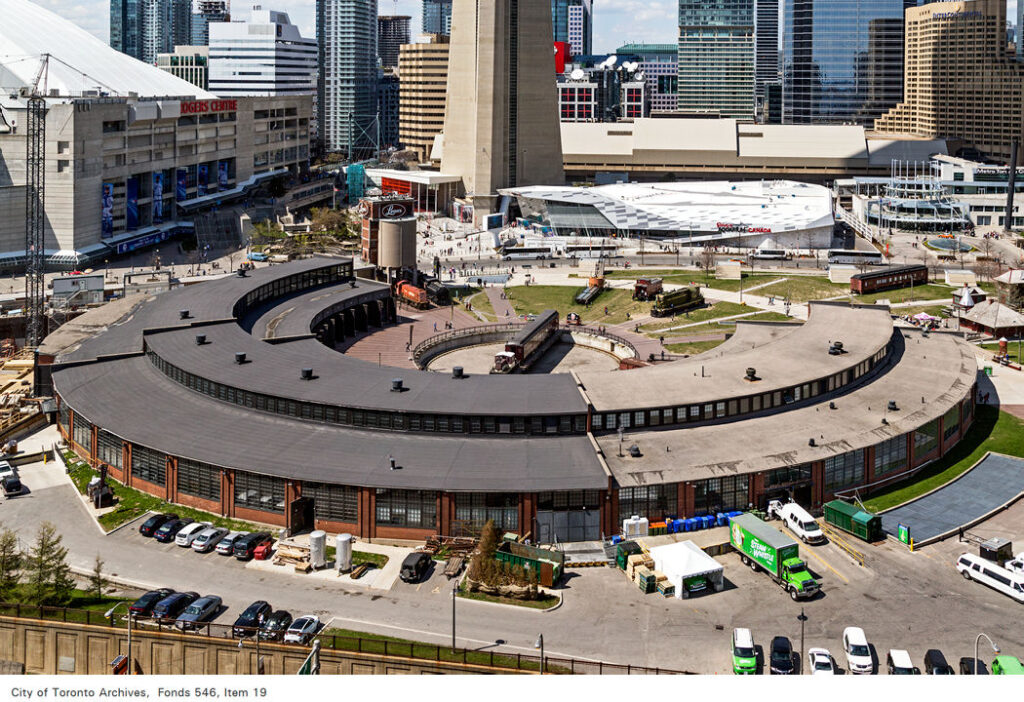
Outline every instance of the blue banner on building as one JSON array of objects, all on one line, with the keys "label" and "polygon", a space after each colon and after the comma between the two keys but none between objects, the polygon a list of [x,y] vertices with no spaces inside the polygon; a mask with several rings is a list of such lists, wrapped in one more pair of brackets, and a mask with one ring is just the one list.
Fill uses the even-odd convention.
[{"label": "blue banner on building", "polygon": [[132,230],[137,229],[139,224],[138,197],[139,184],[137,178],[128,178],[126,182],[126,230]]},{"label": "blue banner on building", "polygon": [[220,161],[218,164],[218,183],[219,189],[223,190],[228,188],[229,174],[229,163],[226,161]]},{"label": "blue banner on building", "polygon": [[183,201],[187,199],[188,174],[186,169],[177,169],[176,178],[176,201]]},{"label": "blue banner on building", "polygon": [[113,197],[114,185],[111,183],[102,183],[101,206],[101,238],[110,238],[113,234]]},{"label": "blue banner on building", "polygon": [[152,175],[152,224],[159,224],[163,222],[163,172],[154,172]]},{"label": "blue banner on building", "polygon": [[205,196],[208,192],[208,165],[202,164],[197,167],[197,196]]}]

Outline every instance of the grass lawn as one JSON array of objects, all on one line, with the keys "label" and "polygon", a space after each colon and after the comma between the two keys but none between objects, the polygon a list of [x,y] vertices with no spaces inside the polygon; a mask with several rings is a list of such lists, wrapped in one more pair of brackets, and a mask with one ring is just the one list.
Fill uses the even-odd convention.
[{"label": "grass lawn", "polygon": [[908,480],[887,488],[863,502],[869,510],[876,512],[896,506],[915,498],[956,478],[977,462],[988,450],[1018,457],[1024,457],[1024,421],[995,407],[980,405],[976,407],[976,420],[964,438],[947,454]]},{"label": "grass lawn", "polygon": [[[1018,342],[1014,341],[1008,341],[1007,348],[1008,356],[1011,362],[1019,364],[1021,357],[1018,351],[1024,349],[1024,343],[1018,345]],[[993,353],[998,353],[999,349],[998,341],[989,343],[981,344],[981,347]]]},{"label": "grass lawn", "polygon": [[676,354],[695,355],[709,351],[724,343],[724,340],[710,341],[688,342],[670,344],[666,344],[665,348],[671,352]]},{"label": "grass lawn", "polygon": [[[371,563],[378,569],[383,568],[389,560],[388,555],[352,550],[352,561],[353,567],[363,563]],[[334,561],[336,554],[336,546],[327,546],[325,552],[327,561]]]},{"label": "grass lawn", "polygon": [[691,311],[687,314],[678,316],[673,319],[663,319],[659,321],[645,324],[640,327],[642,332],[653,332],[684,323],[692,323],[752,312],[754,308],[744,305],[728,302],[717,302],[711,306]]},{"label": "grass lawn", "polygon": [[[796,323],[800,321],[779,312],[766,311],[733,320],[729,320],[720,323],[712,321],[705,324],[671,330],[666,337],[670,342],[673,337],[690,337],[698,335],[726,333],[734,333],[736,323],[743,322],[774,322],[787,321]],[[686,318],[678,318],[676,323],[681,324],[687,323]],[[647,336],[657,338],[661,334],[648,332]],[[665,348],[671,348],[667,344]]]},{"label": "grass lawn", "polygon": [[861,295],[854,295],[853,300],[857,303],[871,303],[881,300],[888,300],[892,303],[899,303],[923,300],[943,300],[951,302],[954,289],[945,285],[927,284],[904,288]]},{"label": "grass lawn", "polygon": [[544,610],[553,607],[559,602],[559,597],[541,594],[537,600],[522,600],[497,596],[492,595],[480,592],[467,592],[461,584],[457,596],[467,599],[536,609]]},{"label": "grass lawn", "polygon": [[[547,309],[554,309],[558,311],[563,321],[569,312],[577,312],[585,324],[613,324],[627,321],[627,312],[632,318],[649,314],[651,303],[633,301],[629,290],[605,290],[596,299],[590,308],[575,303],[575,297],[584,287],[531,285],[507,288],[506,292],[508,299],[518,314],[537,314]],[[603,314],[606,306],[609,314]]]},{"label": "grass lawn", "polygon": [[831,283],[826,276],[790,276],[774,284],[758,289],[755,294],[765,296],[773,295],[781,299],[788,299],[792,303],[798,303],[835,297],[849,293],[849,285]]},{"label": "grass lawn", "polygon": [[497,316],[490,301],[485,292],[478,290],[478,291],[467,298],[463,298],[472,305],[474,310],[468,313],[473,315],[475,311],[480,311],[489,321],[495,321]]},{"label": "grass lawn", "polygon": [[942,318],[947,316],[943,314],[943,310],[946,305],[936,305],[915,305],[903,307],[894,307],[890,309],[891,313],[898,316],[907,315],[912,317],[923,312],[932,316]]},{"label": "grass lawn", "polygon": [[[148,511],[177,513],[181,518],[191,518],[197,521],[208,521],[214,525],[234,530],[257,531],[257,527],[247,522],[231,519],[183,506],[169,503],[162,499],[127,487],[108,477],[108,483],[115,493],[117,507],[112,511],[99,517],[98,521],[105,530],[109,531],[144,514]],[[87,464],[78,460],[73,452],[67,451],[64,455],[70,467],[69,475],[80,493],[84,494],[89,481],[99,474]]]}]

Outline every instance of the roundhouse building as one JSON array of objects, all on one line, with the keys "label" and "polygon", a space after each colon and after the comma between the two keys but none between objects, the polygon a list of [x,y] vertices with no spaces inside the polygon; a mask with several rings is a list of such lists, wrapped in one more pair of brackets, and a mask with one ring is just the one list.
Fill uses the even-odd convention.
[{"label": "roundhouse building", "polygon": [[502,529],[530,532],[540,541],[595,539],[617,531],[621,519],[637,513],[654,519],[744,508],[787,492],[811,507],[844,490],[879,483],[936,458],[955,445],[974,418],[975,359],[966,344],[956,335],[894,330],[887,308],[813,302],[806,325],[739,323],[734,337],[714,351],[674,363],[627,371],[568,374],[465,377],[381,367],[333,351],[332,342],[394,322],[396,312],[387,286],[355,277],[350,259],[311,258],[147,297],[135,296],[89,313],[52,334],[39,351],[39,377],[58,397],[60,430],[77,453],[95,465],[106,463],[113,478],[149,493],[220,514],[297,529],[310,526],[372,538],[419,539],[431,533],[470,533],[491,517]]}]

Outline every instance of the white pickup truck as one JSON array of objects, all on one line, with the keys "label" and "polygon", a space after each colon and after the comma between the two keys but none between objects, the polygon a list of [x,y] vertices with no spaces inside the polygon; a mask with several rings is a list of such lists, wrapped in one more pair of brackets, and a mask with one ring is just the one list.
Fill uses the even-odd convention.
[{"label": "white pickup truck", "polygon": [[811,515],[796,503],[791,501],[786,503],[776,500],[771,500],[768,506],[768,516],[779,518],[803,543],[824,543],[826,538],[820,527]]}]

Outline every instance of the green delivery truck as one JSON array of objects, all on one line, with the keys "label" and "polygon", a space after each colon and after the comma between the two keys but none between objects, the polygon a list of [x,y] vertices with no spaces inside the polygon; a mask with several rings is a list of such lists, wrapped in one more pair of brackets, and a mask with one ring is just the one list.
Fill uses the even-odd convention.
[{"label": "green delivery truck", "polygon": [[805,564],[799,557],[799,546],[794,540],[752,514],[743,514],[730,519],[730,543],[740,555],[741,561],[755,571],[765,570],[773,580],[789,593],[793,600],[813,597],[821,587],[808,571]]}]

